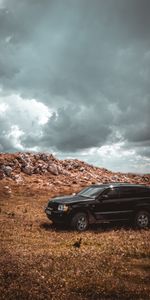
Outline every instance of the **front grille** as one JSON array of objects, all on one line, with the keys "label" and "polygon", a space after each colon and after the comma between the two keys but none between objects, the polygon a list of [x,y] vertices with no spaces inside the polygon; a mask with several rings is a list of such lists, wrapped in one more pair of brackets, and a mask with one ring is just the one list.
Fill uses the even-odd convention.
[{"label": "front grille", "polygon": [[58,203],[57,203],[50,201],[49,200],[48,207],[48,208],[52,208],[53,212],[54,211],[58,210]]}]

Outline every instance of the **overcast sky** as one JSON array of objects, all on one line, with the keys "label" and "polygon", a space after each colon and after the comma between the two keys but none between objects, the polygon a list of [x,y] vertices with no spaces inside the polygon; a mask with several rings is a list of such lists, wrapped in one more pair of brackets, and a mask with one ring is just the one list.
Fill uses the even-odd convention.
[{"label": "overcast sky", "polygon": [[150,0],[30,0],[0,0],[0,152],[33,151],[44,151],[53,153],[59,158],[79,158],[95,165],[117,171],[142,172],[150,172]]}]

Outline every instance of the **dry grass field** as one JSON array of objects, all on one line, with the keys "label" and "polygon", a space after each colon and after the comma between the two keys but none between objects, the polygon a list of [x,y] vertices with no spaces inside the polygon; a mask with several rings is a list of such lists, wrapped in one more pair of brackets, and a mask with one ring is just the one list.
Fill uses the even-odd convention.
[{"label": "dry grass field", "polygon": [[[0,231],[1,235],[0,272],[0,299],[13,300],[18,299],[22,300],[33,299],[64,299],[68,300],[75,299],[77,300],[82,299],[96,300],[101,299],[141,299],[146,300],[150,299],[150,230],[138,231],[124,227],[111,225],[103,226],[96,226],[89,229],[89,231],[80,234],[64,228],[54,228],[43,212],[43,207],[47,204],[47,199],[57,194],[49,190],[32,190],[26,187],[18,187],[12,186],[12,193],[5,187],[1,180],[0,193],[0,201],[1,207],[0,212],[1,220]],[[57,190],[57,193],[70,193],[75,192],[69,186],[64,190]],[[81,248],[75,249],[73,244],[82,236]]]}]

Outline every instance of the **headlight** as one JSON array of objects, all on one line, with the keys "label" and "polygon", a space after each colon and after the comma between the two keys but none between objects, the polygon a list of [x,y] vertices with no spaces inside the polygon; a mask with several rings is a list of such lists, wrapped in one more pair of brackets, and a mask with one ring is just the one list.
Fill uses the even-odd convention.
[{"label": "headlight", "polygon": [[68,210],[68,206],[64,204],[59,204],[58,209],[60,211],[67,211]]}]

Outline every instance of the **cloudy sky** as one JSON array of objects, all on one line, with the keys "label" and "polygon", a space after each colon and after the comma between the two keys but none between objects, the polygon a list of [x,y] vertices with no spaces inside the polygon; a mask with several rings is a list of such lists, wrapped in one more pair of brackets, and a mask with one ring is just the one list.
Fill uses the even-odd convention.
[{"label": "cloudy sky", "polygon": [[44,151],[53,153],[59,158],[79,158],[95,165],[117,171],[142,172],[150,172],[150,0],[30,0],[0,0],[0,152],[33,151]]}]

